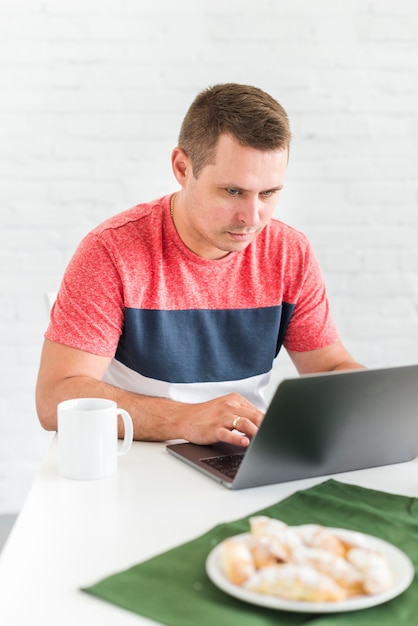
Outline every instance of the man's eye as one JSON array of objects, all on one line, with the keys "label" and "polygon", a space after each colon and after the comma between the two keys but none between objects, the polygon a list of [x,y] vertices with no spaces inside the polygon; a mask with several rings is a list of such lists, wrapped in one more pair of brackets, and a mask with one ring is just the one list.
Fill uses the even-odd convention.
[{"label": "man's eye", "polygon": [[240,191],[238,189],[232,188],[226,188],[226,190],[229,195],[236,196],[240,194]]}]

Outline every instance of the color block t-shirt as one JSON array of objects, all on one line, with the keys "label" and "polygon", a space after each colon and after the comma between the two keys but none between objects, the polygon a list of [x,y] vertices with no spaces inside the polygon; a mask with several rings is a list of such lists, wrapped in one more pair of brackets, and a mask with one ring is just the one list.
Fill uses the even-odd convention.
[{"label": "color block t-shirt", "polygon": [[94,354],[112,358],[104,380],[129,391],[190,402],[200,402],[236,390],[261,409],[265,410],[264,391],[268,383],[274,360],[282,345],[290,351],[309,351],[335,342],[340,338],[331,317],[324,283],[318,264],[307,239],[302,233],[274,218],[244,251],[229,254],[219,260],[206,260],[196,255],[183,244],[172,222],[169,206],[170,195],[153,202],[139,205],[109,219],[86,236],[80,244],[66,270],[46,334],[47,339]]}]

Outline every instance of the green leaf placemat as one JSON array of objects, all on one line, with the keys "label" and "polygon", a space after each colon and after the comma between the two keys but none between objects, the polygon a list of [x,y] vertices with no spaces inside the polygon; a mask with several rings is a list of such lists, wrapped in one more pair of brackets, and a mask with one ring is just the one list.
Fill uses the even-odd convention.
[{"label": "green leaf placemat", "polygon": [[418,579],[402,595],[384,604],[359,611],[318,615],[279,611],[251,605],[231,597],[214,586],[206,575],[205,561],[212,548],[226,537],[250,530],[248,520],[251,515],[265,515],[281,519],[289,524],[316,523],[333,527],[341,527],[370,534],[392,543],[407,553],[416,566],[418,565],[418,499],[363,488],[332,480],[328,480],[309,489],[297,492],[286,499],[262,510],[230,523],[220,524],[199,537],[119,573],[110,576],[83,591],[167,626],[288,626],[308,624],[318,626],[410,626],[418,621]]}]

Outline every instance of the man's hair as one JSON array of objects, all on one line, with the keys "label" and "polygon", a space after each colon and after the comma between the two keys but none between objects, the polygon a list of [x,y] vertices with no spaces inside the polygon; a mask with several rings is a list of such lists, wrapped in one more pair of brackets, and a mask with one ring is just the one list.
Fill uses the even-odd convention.
[{"label": "man's hair", "polygon": [[271,96],[257,87],[233,83],[225,83],[206,88],[198,94],[185,115],[179,134],[178,144],[190,158],[194,177],[197,178],[204,167],[214,159],[218,138],[223,134],[229,134],[242,145],[265,151],[272,150],[289,149],[291,135],[288,117],[283,107]]}]

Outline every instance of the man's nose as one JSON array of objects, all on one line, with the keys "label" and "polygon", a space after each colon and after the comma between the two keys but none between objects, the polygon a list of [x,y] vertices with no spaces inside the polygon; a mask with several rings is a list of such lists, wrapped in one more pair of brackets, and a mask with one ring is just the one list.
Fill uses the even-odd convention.
[{"label": "man's nose", "polygon": [[260,208],[259,204],[259,200],[256,196],[256,198],[250,198],[246,199],[241,206],[238,214],[239,218],[239,221],[247,226],[252,227],[256,226],[259,222],[259,212]]}]

